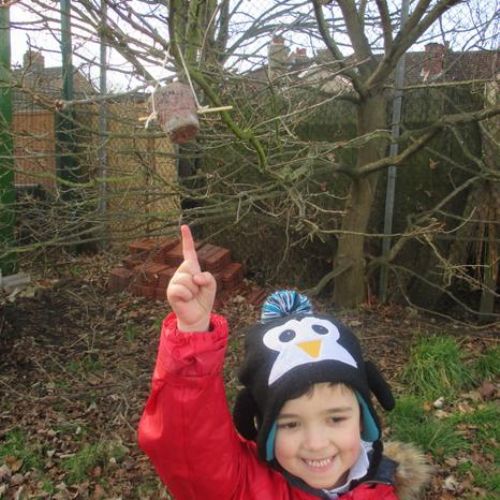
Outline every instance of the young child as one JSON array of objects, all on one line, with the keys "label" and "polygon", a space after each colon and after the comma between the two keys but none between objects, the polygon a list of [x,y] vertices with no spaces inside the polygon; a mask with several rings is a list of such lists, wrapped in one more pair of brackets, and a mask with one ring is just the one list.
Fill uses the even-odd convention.
[{"label": "young child", "polygon": [[237,397],[232,418],[227,406],[222,371],[228,333],[226,320],[212,312],[216,291],[215,279],[210,273],[201,271],[189,226],[181,226],[184,261],[171,279],[167,292],[167,299],[173,311],[163,322],[158,356],[152,382],[152,390],[139,425],[139,444],[150,458],[162,480],[176,500],[297,500],[316,499],[391,500],[399,498],[415,498],[426,478],[427,470],[422,458],[409,446],[395,446],[405,464],[382,456],[381,427],[369,396],[372,391],[385,409],[395,406],[391,391],[373,364],[364,360],[357,338],[342,324],[330,316],[313,313],[307,298],[294,292],[282,291],[271,295],[264,305],[261,321],[249,329],[246,336],[246,355],[239,377],[243,387]]}]

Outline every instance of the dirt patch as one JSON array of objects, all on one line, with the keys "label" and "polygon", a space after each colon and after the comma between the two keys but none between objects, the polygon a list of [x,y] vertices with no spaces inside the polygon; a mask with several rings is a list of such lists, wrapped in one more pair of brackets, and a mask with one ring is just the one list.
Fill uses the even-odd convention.
[{"label": "dirt patch", "polygon": [[[136,427],[148,393],[161,322],[168,310],[167,305],[124,294],[108,294],[104,272],[95,271],[92,279],[63,279],[53,283],[40,282],[33,297],[18,297],[13,303],[3,302],[0,323],[0,445],[12,445],[12,453],[3,458],[11,476],[2,478],[0,468],[0,497],[13,498],[168,498],[151,466],[136,444]],[[341,319],[361,334],[365,349],[398,389],[397,377],[408,358],[409,346],[415,336],[423,332],[440,333],[444,331],[471,339],[471,330],[448,324],[424,321],[412,311],[400,308],[367,309],[340,315]],[[235,392],[236,372],[241,356],[243,326],[256,319],[258,311],[241,297],[234,297],[221,312],[227,316],[232,330],[225,371],[229,398]],[[476,332],[468,345],[472,352],[486,348],[492,332]],[[440,481],[435,481],[427,498],[446,498]],[[82,449],[94,454],[86,463]],[[438,471],[437,477],[445,477],[446,471]]]}]

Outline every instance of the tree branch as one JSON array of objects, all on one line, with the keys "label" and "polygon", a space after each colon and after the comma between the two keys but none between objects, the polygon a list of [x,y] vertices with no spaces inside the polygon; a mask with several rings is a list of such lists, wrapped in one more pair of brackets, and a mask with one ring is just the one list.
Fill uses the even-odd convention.
[{"label": "tree branch", "polygon": [[340,51],[336,43],[330,35],[328,29],[323,13],[322,8],[318,0],[313,0],[313,7],[319,31],[324,42],[333,57],[339,64],[343,70],[343,74],[350,79],[353,85],[354,89],[358,92],[360,96],[364,96],[365,90],[359,78],[355,72],[347,68],[345,63],[343,54]]},{"label": "tree branch", "polygon": [[338,0],[338,3],[343,15],[346,24],[348,35],[351,41],[355,53],[358,60],[367,60],[366,66],[362,64],[359,68],[360,73],[366,78],[367,78],[375,68],[375,62],[372,51],[363,26],[363,23],[356,8],[354,1],[350,0]]},{"label": "tree branch", "polygon": [[387,75],[393,71],[399,59],[420,37],[437,19],[458,2],[458,0],[441,0],[423,17],[427,8],[431,2],[430,0],[420,0],[417,6],[404,25],[400,27],[399,32],[391,45],[391,49],[387,52],[374,73],[370,77],[366,84],[369,90],[378,87],[387,79]]},{"label": "tree branch", "polygon": [[447,127],[455,126],[465,124],[471,122],[484,120],[500,114],[500,104],[490,108],[468,113],[461,113],[445,116],[424,130],[421,136],[402,152],[400,154],[383,158],[375,162],[370,163],[358,168],[355,174],[358,176],[364,176],[392,165],[399,166],[409,157],[425,146],[437,133]]},{"label": "tree branch", "polygon": [[375,0],[379,11],[383,33],[384,40],[384,44],[385,54],[391,50],[393,41],[392,32],[392,27],[390,15],[387,4],[386,0]]}]

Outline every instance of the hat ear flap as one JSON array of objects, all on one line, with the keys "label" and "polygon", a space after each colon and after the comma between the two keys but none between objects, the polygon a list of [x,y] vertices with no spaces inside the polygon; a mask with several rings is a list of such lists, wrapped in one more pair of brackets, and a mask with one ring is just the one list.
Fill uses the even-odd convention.
[{"label": "hat ear flap", "polygon": [[385,410],[392,410],[396,404],[389,385],[384,379],[374,363],[370,361],[366,361],[365,364],[368,385],[375,396]]},{"label": "hat ear flap", "polygon": [[257,435],[257,429],[255,425],[255,419],[259,413],[257,405],[251,393],[247,388],[243,388],[238,394],[236,398],[233,410],[233,420],[237,430],[243,437],[249,440],[256,441]]}]

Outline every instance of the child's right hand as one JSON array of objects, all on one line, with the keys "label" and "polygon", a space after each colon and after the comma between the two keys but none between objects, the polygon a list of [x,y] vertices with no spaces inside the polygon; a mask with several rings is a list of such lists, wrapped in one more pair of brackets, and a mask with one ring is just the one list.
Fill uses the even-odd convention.
[{"label": "child's right hand", "polygon": [[167,290],[167,299],[177,317],[177,326],[180,331],[187,332],[199,332],[208,331],[210,324],[210,317],[216,294],[216,280],[210,272],[201,272],[200,266],[193,239],[189,226],[181,225],[181,232],[183,256],[184,260],[170,280]]}]

